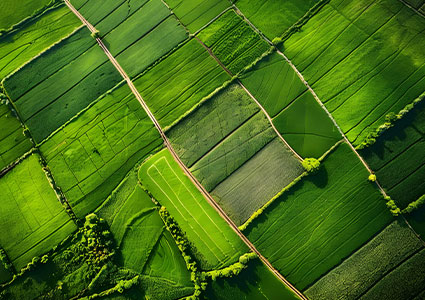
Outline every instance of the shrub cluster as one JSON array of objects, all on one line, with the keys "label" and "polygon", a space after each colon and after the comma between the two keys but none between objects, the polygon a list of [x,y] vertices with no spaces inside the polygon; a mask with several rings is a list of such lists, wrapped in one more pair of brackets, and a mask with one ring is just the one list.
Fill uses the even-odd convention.
[{"label": "shrub cluster", "polygon": [[420,198],[413,202],[408,205],[402,212],[405,213],[410,213],[418,209],[423,205],[425,204],[425,194],[420,197]]},{"label": "shrub cluster", "polygon": [[380,125],[376,130],[368,134],[364,141],[355,148],[359,150],[369,147],[374,144],[379,136],[384,132],[395,125],[396,121],[401,119],[407,114],[425,98],[425,92],[416,99],[411,103],[407,105],[398,113],[391,112],[385,116],[385,120],[384,124]]},{"label": "shrub cluster", "polygon": [[14,273],[14,268],[5,251],[3,250],[5,249],[0,248],[0,261],[3,265],[5,269],[9,271],[10,273]]},{"label": "shrub cluster", "polygon": [[222,269],[210,271],[205,273],[203,273],[203,277],[207,279],[212,279],[210,280],[214,281],[218,278],[229,278],[235,276],[237,276],[242,270],[247,268],[249,261],[258,257],[256,253],[251,252],[245,254],[240,257],[238,262],[227,267]]},{"label": "shrub cluster", "polygon": [[395,202],[388,196],[386,196],[385,199],[387,202],[386,201],[386,205],[390,210],[390,211],[395,217],[400,215],[401,213],[401,212],[400,208],[398,208]]},{"label": "shrub cluster", "polygon": [[320,162],[318,159],[312,158],[305,158],[302,163],[302,165],[307,172],[310,173],[314,173],[318,171],[320,167]]}]

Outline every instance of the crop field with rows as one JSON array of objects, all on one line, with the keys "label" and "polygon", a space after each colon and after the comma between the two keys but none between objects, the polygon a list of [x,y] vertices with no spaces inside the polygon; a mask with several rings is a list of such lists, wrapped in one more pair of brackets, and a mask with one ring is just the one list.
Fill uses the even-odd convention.
[{"label": "crop field with rows", "polygon": [[66,299],[245,300],[418,300],[425,299],[425,0],[27,0],[21,1],[1,0],[0,13],[0,300]]}]

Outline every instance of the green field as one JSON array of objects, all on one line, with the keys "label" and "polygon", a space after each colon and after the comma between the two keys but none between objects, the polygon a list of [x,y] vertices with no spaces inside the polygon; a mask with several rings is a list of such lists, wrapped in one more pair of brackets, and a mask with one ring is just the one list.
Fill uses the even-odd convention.
[{"label": "green field", "polygon": [[0,4],[0,29],[7,30],[12,26],[31,16],[35,13],[40,10],[51,2],[50,0],[28,0],[20,2],[18,6],[15,0],[3,0]]},{"label": "green field", "polygon": [[164,59],[143,75],[134,80],[135,85],[160,124],[164,128],[170,125],[186,112],[230,78],[226,73],[199,43],[193,38]]},{"label": "green field", "polygon": [[121,84],[110,93],[103,96],[92,106],[74,119],[39,147],[52,171],[54,178],[65,194],[78,217],[82,217],[99,206],[133,166],[161,144],[158,133],[138,102],[130,91],[127,85]]},{"label": "green field", "polygon": [[391,221],[392,217],[385,206],[385,201],[375,186],[367,180],[368,172],[346,144],[342,144],[326,158],[321,169],[317,174],[306,177],[281,196],[261,215],[252,222],[245,232],[247,236],[264,256],[293,284],[299,289],[303,290],[353,252]]},{"label": "green field", "polygon": [[258,260],[250,261],[248,268],[244,270],[236,277],[228,279],[226,278],[216,280],[209,286],[206,292],[206,299],[231,300],[260,300],[283,299],[281,300],[299,299],[287,288],[269,271],[267,267]]},{"label": "green field", "polygon": [[425,206],[422,206],[422,207],[406,216],[406,220],[407,219],[409,223],[413,228],[421,237],[423,240],[425,237]]},{"label": "green field", "polygon": [[292,0],[283,2],[278,0],[236,0],[236,5],[241,11],[267,38],[271,40],[276,37],[280,37],[283,33],[303,16],[307,13],[308,10],[316,4],[319,0]]},{"label": "green field", "polygon": [[163,206],[165,206],[181,227],[187,237],[193,244],[196,250],[195,254],[200,262],[203,269],[220,268],[228,265],[236,261],[242,254],[246,252],[247,247],[207,201],[183,172],[173,158],[169,151],[165,149],[152,157],[142,165],[139,171],[139,178],[143,184]]},{"label": "green field", "polygon": [[340,139],[342,138],[338,131],[328,116],[316,101],[313,96],[292,68],[278,52],[273,52],[261,60],[252,68],[243,73],[241,77],[241,81],[245,86],[261,104],[273,120],[273,122],[277,129],[298,154],[303,157],[314,157],[318,158]]},{"label": "green field", "polygon": [[185,296],[189,288],[189,295],[192,288],[192,284],[190,280],[190,273],[186,270],[186,265],[170,233],[166,230],[163,222],[158,213],[158,209],[151,200],[150,198],[138,183],[137,172],[133,169],[113,192],[97,211],[96,213],[108,222],[120,253],[118,260],[118,264],[155,279],[167,281],[169,283],[176,294],[183,293],[179,296]]},{"label": "green field", "polygon": [[35,256],[40,256],[54,247],[62,240],[76,230],[76,226],[68,216],[58,199],[38,161],[39,157],[33,154],[20,163],[4,176],[0,178],[0,188],[2,191],[2,198],[3,204],[0,209],[0,244],[7,254],[16,269],[19,270],[27,264]]},{"label": "green field", "polygon": [[217,186],[211,193],[214,198],[238,226],[242,224],[255,212],[293,180],[300,175],[303,171],[301,164],[289,149],[283,143],[280,139],[276,137],[257,153],[248,161]]},{"label": "green field", "polygon": [[204,29],[198,35],[199,39],[208,47],[212,50],[215,56],[228,68],[231,73],[236,74],[240,72],[245,67],[254,61],[270,48],[268,44],[239,16],[231,9],[224,14]]},{"label": "green field", "polygon": [[[131,78],[136,76],[162,56],[167,53],[185,39],[187,38],[187,34],[184,29],[178,22],[174,16],[170,16],[170,10],[159,0],[150,0],[144,5],[124,20],[108,34],[104,35],[103,40],[108,47],[110,51],[117,59],[120,64]],[[114,18],[116,11],[112,14],[108,16]],[[108,18],[101,22],[109,22]]]},{"label": "green field", "polygon": [[[67,121],[97,98],[110,89],[122,79],[119,73],[100,48],[96,44],[86,50],[84,43],[74,43],[74,39],[70,38],[38,58],[31,67],[22,69],[17,73],[24,72],[20,76],[24,78],[30,77],[33,71],[44,70],[43,66],[47,64],[60,67],[59,71],[49,66],[49,72],[41,72],[46,77],[32,88],[24,93],[26,89],[25,80],[20,84],[13,80],[13,76],[4,82],[6,90],[9,94],[8,81],[14,81],[18,93],[23,95],[15,98],[11,92],[11,99],[15,104],[22,119],[29,128],[34,139],[39,143]],[[91,37],[81,32],[75,32],[85,41]],[[73,54],[67,55],[75,51],[80,53],[74,60]],[[77,47],[68,46],[70,42]]]},{"label": "green field", "polygon": [[310,84],[332,114],[343,131],[355,145],[360,144],[368,134],[384,122],[386,114],[393,112],[398,113],[406,104],[410,103],[425,90],[425,54],[422,50],[425,46],[425,19],[399,1],[389,0],[379,0],[373,3],[364,0],[354,1],[332,0],[303,26],[301,31],[293,34],[283,45],[283,50]]},{"label": "green field", "polygon": [[77,28],[81,24],[77,17],[64,5],[50,9],[35,19],[14,31],[0,37],[0,80],[7,75],[18,68],[38,54],[69,34]]},{"label": "green field", "polygon": [[[376,236],[347,259],[319,280],[304,293],[311,299],[359,299],[362,295],[366,294],[377,285],[385,286],[385,289],[392,293],[401,286],[417,283],[416,281],[410,282],[405,277],[411,272],[415,270],[403,267],[404,262],[408,260],[417,253],[423,249],[423,244],[401,219],[392,223],[388,226]],[[385,277],[392,272],[398,272],[399,267],[406,272],[401,274],[396,285],[380,284],[381,280],[386,281]]]},{"label": "green field", "polygon": [[166,133],[179,156],[204,187],[209,191],[213,189],[247,161],[273,139],[276,135],[266,118],[255,103],[239,85],[232,84],[211,97],[195,110],[189,114]]},{"label": "green field", "polygon": [[425,133],[425,103],[420,103],[402,120],[396,121],[395,126],[384,133],[378,138],[376,143],[369,147],[361,151],[361,153],[375,173],[379,181],[396,202],[400,208],[404,208],[409,204],[425,194],[425,141],[424,137]]},{"label": "green field", "polygon": [[182,0],[166,0],[166,2],[170,8],[176,15],[179,20],[186,26],[191,33],[195,33],[223,11],[230,6],[230,2],[226,0],[188,0],[190,1]]},{"label": "green field", "polygon": [[14,114],[7,105],[0,104],[0,128],[5,128],[0,133],[0,170],[12,163],[32,148],[32,144],[30,140],[23,134],[23,129],[21,124]]}]

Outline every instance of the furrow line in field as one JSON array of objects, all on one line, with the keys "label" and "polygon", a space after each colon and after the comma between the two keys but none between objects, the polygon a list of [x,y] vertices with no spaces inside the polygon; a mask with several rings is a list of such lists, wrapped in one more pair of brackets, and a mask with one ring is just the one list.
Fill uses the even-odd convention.
[{"label": "furrow line in field", "polygon": [[[184,164],[180,159],[157,121],[149,109],[141,96],[128,76],[109,51],[100,38],[96,38],[97,42],[128,84],[131,90],[149,117],[160,134],[166,146],[175,160],[183,170],[188,177],[201,193],[208,202],[228,224],[249,248],[254,252],[279,280],[280,280],[299,297],[304,300],[308,299],[279,273],[271,264],[255,247],[248,239],[238,228],[234,222],[230,219],[224,211],[215,201]],[[71,10],[87,27],[92,33],[96,33],[97,31],[72,5],[68,0],[64,0],[66,4]]]},{"label": "furrow line in field", "polygon": [[[303,161],[303,159],[288,143],[283,137],[277,129],[274,124],[271,117],[270,116],[264,108],[259,102],[242,83],[239,79],[238,77],[236,80],[237,82],[244,90],[257,105],[259,107],[266,117],[271,126],[277,135],[280,139],[285,145],[294,155],[298,160]],[[214,58],[217,62],[229,75],[229,76],[234,77],[234,75],[215,55],[210,48],[206,45],[196,36],[195,35],[195,39],[205,48],[212,58]]]}]

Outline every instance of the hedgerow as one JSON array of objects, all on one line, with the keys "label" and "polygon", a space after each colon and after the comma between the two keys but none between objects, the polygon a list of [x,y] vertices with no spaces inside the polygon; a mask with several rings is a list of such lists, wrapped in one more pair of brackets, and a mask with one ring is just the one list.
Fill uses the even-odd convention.
[{"label": "hedgerow", "polygon": [[410,213],[418,209],[425,204],[425,194],[423,195],[415,201],[409,204],[402,212],[405,213]]}]

